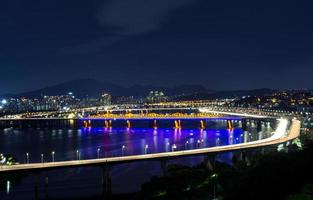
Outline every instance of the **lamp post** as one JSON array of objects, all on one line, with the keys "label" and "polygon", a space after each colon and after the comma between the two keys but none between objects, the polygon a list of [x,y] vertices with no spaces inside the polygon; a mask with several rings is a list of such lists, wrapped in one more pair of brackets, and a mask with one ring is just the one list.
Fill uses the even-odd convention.
[{"label": "lamp post", "polygon": [[77,159],[78,160],[80,160],[80,154],[79,150],[76,151]]},{"label": "lamp post", "polygon": [[147,154],[148,150],[148,145],[146,143],[145,148],[145,154]]},{"label": "lamp post", "polygon": [[124,144],[122,147],[122,156],[124,156],[124,152],[126,147],[125,146]]},{"label": "lamp post", "polygon": [[44,161],[44,154],[41,154],[41,163],[45,162]]},{"label": "lamp post", "polygon": [[55,156],[55,152],[53,150],[51,153],[52,158],[52,162],[54,162],[55,161],[54,156]]},{"label": "lamp post", "polygon": [[26,163],[29,164],[29,153],[26,153]]},{"label": "lamp post", "polygon": [[189,142],[190,141],[186,141],[185,144],[185,149],[187,150]]},{"label": "lamp post", "polygon": [[170,142],[167,142],[166,151],[169,151]]},{"label": "lamp post", "polygon": [[176,144],[173,144],[172,147],[172,152],[174,152],[177,147]]},{"label": "lamp post", "polygon": [[200,140],[197,140],[197,143],[199,149],[200,147]]},{"label": "lamp post", "polygon": [[100,148],[98,148],[97,151],[97,157],[99,160],[100,156]]}]

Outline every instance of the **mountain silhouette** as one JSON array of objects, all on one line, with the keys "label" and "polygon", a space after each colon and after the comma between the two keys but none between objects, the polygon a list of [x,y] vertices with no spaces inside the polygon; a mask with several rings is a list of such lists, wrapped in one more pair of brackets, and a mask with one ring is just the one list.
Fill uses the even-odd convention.
[{"label": "mountain silhouette", "polygon": [[158,86],[148,85],[135,85],[128,87],[123,87],[109,82],[96,80],[92,79],[76,79],[78,80],[73,80],[47,87],[36,90],[31,91],[18,94],[15,96],[35,97],[46,96],[67,94],[71,92],[78,97],[87,97],[85,96],[94,97],[98,97],[101,93],[106,92],[111,94],[114,96],[147,96],[150,91],[161,91],[168,95],[174,95],[191,94],[199,92],[209,92],[206,88],[200,85],[184,85],[171,88]]},{"label": "mountain silhouette", "polygon": [[14,95],[0,95],[0,96],[5,97],[21,97],[38,98],[44,96],[62,95],[67,94],[71,92],[77,97],[81,98],[88,97],[99,97],[103,93],[109,93],[113,96],[127,96],[144,97],[148,95],[150,91],[161,91],[177,100],[209,99],[216,98],[231,98],[245,96],[253,96],[258,95],[269,94],[276,90],[274,90],[265,88],[252,90],[237,90],[221,91],[209,90],[201,85],[181,85],[174,87],[169,87],[149,85],[135,85],[128,87],[123,87],[106,81],[102,81],[91,79],[77,79],[39,89]]}]

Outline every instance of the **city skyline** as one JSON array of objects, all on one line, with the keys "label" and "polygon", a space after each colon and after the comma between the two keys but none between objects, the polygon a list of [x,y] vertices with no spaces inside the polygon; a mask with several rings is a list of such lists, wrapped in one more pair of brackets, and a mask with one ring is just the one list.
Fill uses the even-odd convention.
[{"label": "city skyline", "polygon": [[161,200],[166,199],[191,200],[256,200],[273,199],[278,200],[313,199],[313,78],[313,1],[278,0],[274,1],[228,0],[217,1],[195,0],[10,0],[0,2],[0,200],[37,200],[41,199],[66,200]]},{"label": "city skyline", "polygon": [[186,83],[203,85],[210,89],[224,90],[231,89],[276,88],[305,88],[311,85],[313,41],[311,2],[277,1],[263,1],[259,3],[247,1],[239,2],[210,2],[198,0],[149,1],[137,0],[130,1],[94,0],[88,2],[82,1],[60,1],[28,2],[17,0],[8,2],[0,2],[1,49],[0,62],[2,74],[6,74],[0,81],[0,93],[16,93],[38,89],[38,85],[47,86],[78,78],[91,78],[107,81],[125,86],[137,84],[148,85],[173,86]]}]

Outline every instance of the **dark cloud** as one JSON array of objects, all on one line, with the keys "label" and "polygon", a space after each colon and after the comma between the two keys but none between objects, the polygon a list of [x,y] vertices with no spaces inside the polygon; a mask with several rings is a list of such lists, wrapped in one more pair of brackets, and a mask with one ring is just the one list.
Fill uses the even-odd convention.
[{"label": "dark cloud", "polygon": [[100,23],[104,26],[108,26],[114,29],[116,33],[124,35],[135,35],[145,33],[159,29],[164,19],[169,15],[171,11],[187,6],[195,2],[197,0],[109,0],[104,3],[98,15],[98,19]]},{"label": "dark cloud", "polygon": [[197,0],[121,0],[109,0],[102,3],[96,16],[99,23],[104,30],[104,36],[95,39],[85,43],[66,47],[61,49],[61,53],[70,54],[90,54],[99,52],[105,47],[122,41],[132,36],[149,33],[162,27],[162,22],[166,21],[166,17],[169,17],[174,11],[195,3]]}]

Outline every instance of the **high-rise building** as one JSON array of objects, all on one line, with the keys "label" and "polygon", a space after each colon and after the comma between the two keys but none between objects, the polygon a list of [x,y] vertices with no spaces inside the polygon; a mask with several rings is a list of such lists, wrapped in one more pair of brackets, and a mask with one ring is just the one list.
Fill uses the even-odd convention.
[{"label": "high-rise building", "polygon": [[110,105],[111,103],[111,95],[107,93],[103,93],[101,96],[100,101],[102,105]]}]

